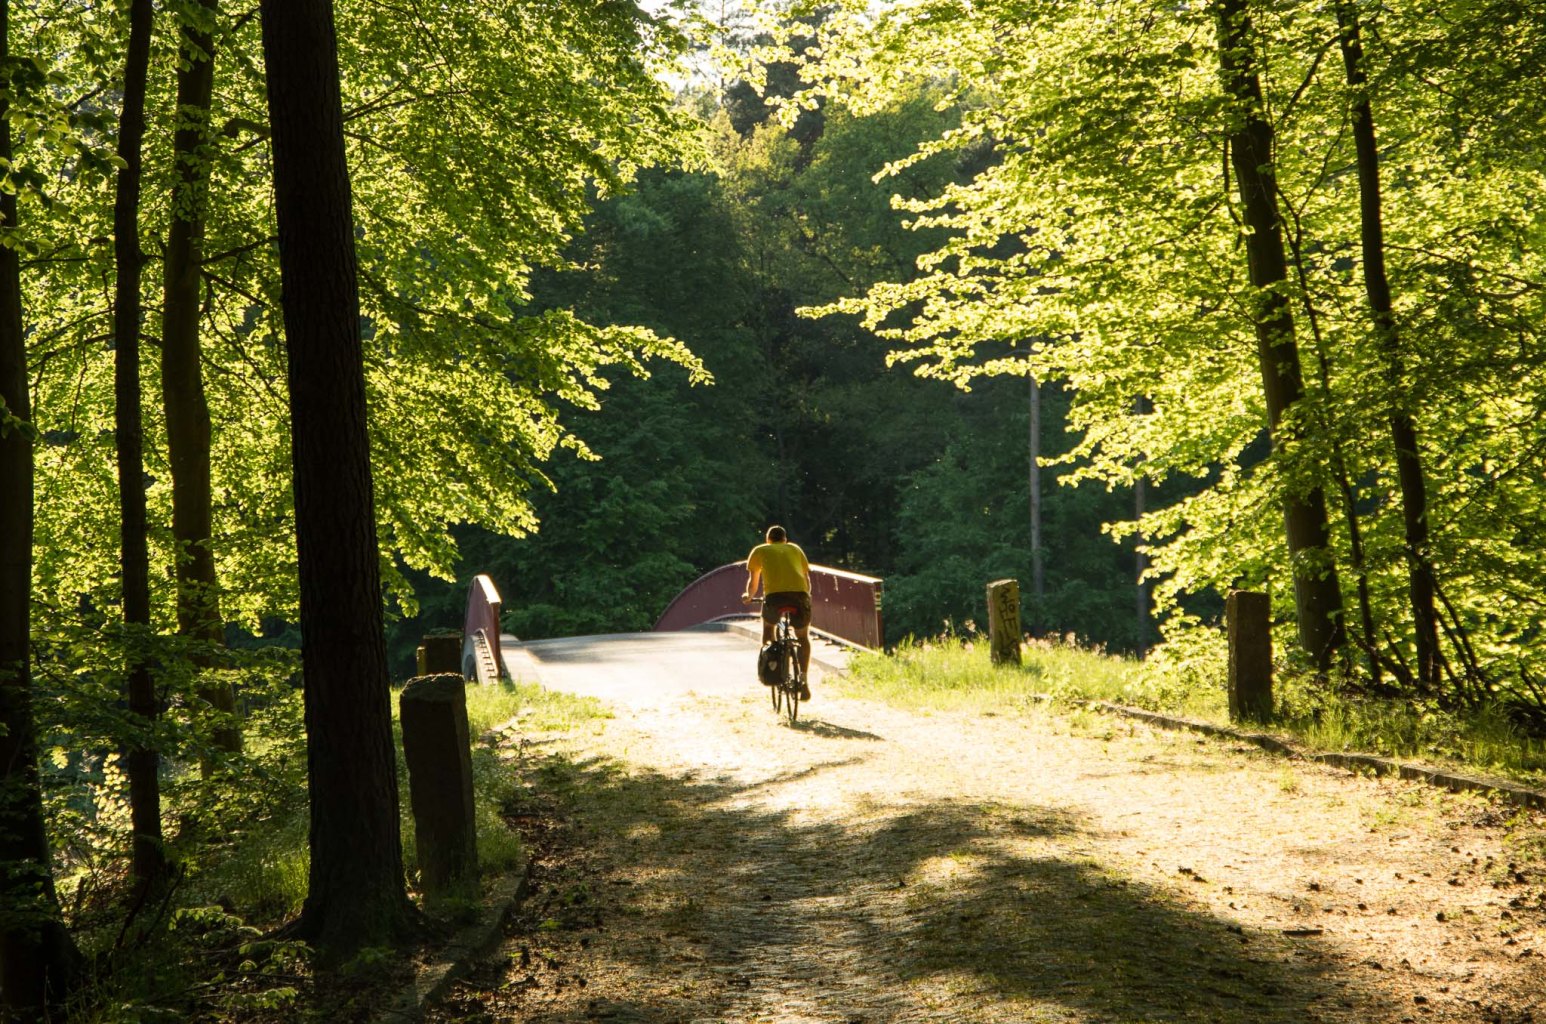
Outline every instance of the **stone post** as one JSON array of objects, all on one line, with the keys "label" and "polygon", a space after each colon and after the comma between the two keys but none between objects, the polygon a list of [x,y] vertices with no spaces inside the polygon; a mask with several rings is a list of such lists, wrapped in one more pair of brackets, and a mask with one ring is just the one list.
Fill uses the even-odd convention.
[{"label": "stone post", "polygon": [[423,659],[420,669],[420,675],[434,675],[444,673],[452,673],[461,674],[463,638],[461,632],[456,630],[441,630],[425,634],[422,641]]},{"label": "stone post", "polygon": [[1267,594],[1237,590],[1229,593],[1226,599],[1226,623],[1228,639],[1228,699],[1230,718],[1235,721],[1267,721],[1273,714],[1270,606]]},{"label": "stone post", "polygon": [[993,664],[1021,664],[1020,638],[1020,606],[1018,582],[1014,578],[989,582],[986,588],[989,617],[989,632],[991,659]]},{"label": "stone post", "polygon": [[400,713],[405,761],[408,769],[411,808],[415,824],[415,841],[423,891],[430,897],[475,892],[478,876],[475,821],[469,735],[465,701],[465,681],[459,672],[426,675],[410,680],[400,696]]}]

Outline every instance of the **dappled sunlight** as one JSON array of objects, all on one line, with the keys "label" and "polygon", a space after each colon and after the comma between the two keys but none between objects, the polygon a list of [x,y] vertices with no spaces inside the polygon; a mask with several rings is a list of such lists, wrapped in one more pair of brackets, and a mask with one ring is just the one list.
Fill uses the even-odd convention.
[{"label": "dappled sunlight", "polygon": [[[642,691],[635,677],[605,700],[616,716],[526,748],[527,794],[563,808],[576,824],[582,884],[563,882],[536,923],[541,943],[578,943],[586,970],[584,994],[526,973],[488,980],[491,987],[522,986],[519,1020],[687,1021],[1116,1022],[1170,1020],[1395,1024],[1410,1014],[1412,992],[1451,1004],[1532,983],[1480,924],[1498,913],[1487,861],[1444,882],[1440,843],[1458,839],[1452,810],[1470,805],[1402,795],[1408,790],[1270,758],[1256,750],[1012,698],[992,715],[942,703],[923,713],[846,697],[838,686],[818,692],[819,713],[789,728],[774,717],[761,687],[736,670],[742,648],[727,647],[729,684],[707,695],[669,668]],[[1440,973],[1456,956],[1487,965],[1491,982]],[[609,685],[615,670],[601,663],[578,686]],[[1463,952],[1451,919],[1477,931]]]},{"label": "dappled sunlight", "polygon": [[915,866],[908,879],[908,884],[925,885],[945,885],[971,880],[972,876],[978,874],[983,860],[974,856],[957,852],[928,858]]},{"label": "dappled sunlight", "polygon": [[[946,797],[888,805],[872,796],[832,802],[828,818],[768,803],[769,790],[803,784],[812,798],[860,760],[826,763],[749,785],[639,769],[599,758],[580,763],[548,758],[538,768],[539,790],[560,795],[608,850],[610,867],[595,885],[620,905],[606,932],[588,933],[589,983],[632,994],[625,1005],[644,1019],[783,1021],[850,1019],[876,1020],[1093,1021],[1177,1018],[1298,1022],[1309,1009],[1347,991],[1349,982],[1329,977],[1325,959],[1286,947],[1280,936],[1252,932],[1134,878],[1123,865],[1066,849],[1098,847],[1101,836],[1079,817],[1030,805],[960,801]],[[1356,1002],[1368,1011],[1378,1000],[1365,992]]]}]

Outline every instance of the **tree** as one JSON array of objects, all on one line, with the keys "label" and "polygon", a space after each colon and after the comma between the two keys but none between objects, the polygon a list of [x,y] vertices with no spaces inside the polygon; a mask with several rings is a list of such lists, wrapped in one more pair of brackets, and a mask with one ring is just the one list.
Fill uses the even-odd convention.
[{"label": "tree", "polygon": [[[31,416],[21,292],[17,195],[15,185],[0,189],[0,1019],[42,1019],[50,1005],[61,1004],[80,957],[60,918],[39,786],[37,750],[32,709],[30,615],[34,502],[33,446],[39,436]],[[0,164],[13,169],[12,106],[20,84],[10,52],[10,2],[0,4]]]},{"label": "tree", "polygon": [[152,734],[159,709],[147,651],[152,629],[143,444],[140,345],[142,326],[140,279],[144,261],[139,228],[142,145],[145,132],[145,103],[153,18],[152,0],[132,0],[129,7],[129,26],[117,151],[120,161],[113,214],[115,277],[113,319],[116,449],[119,494],[122,604],[125,629],[129,707],[139,720],[139,734],[130,739],[126,761],[133,823],[133,875],[142,887],[153,887],[162,883],[167,866],[162,840],[159,759]]},{"label": "tree", "polygon": [[[1276,450],[1292,449],[1306,429],[1293,413],[1304,396],[1292,314],[1283,286],[1288,278],[1278,201],[1273,128],[1266,115],[1257,67],[1257,49],[1247,0],[1216,0],[1219,57],[1223,89],[1230,102],[1226,116],[1231,126],[1226,141],[1239,195],[1241,226],[1248,258],[1252,308],[1269,429]],[[1300,645],[1323,673],[1329,669],[1333,655],[1345,642],[1341,596],[1329,536],[1323,490],[1318,484],[1288,487],[1284,499],[1287,546],[1292,565]]]},{"label": "tree", "polygon": [[[214,24],[219,12],[218,0],[194,0],[183,18],[179,33],[170,223],[163,263],[161,384],[172,485],[171,511],[177,623],[180,634],[205,648],[194,660],[205,667],[212,663],[207,650],[222,645],[224,632],[214,551],[211,470],[211,422],[203,378],[200,330],[203,245],[209,196],[211,115],[215,60]],[[228,683],[202,686],[202,697],[222,713],[235,713],[234,693]],[[241,731],[232,724],[216,730],[216,745],[229,752],[241,749]]]},{"label": "tree", "polygon": [[[1038,378],[1072,388],[1071,423],[1082,436],[1063,479],[1121,486],[1187,476],[1198,482],[1114,529],[1144,536],[1158,605],[1173,631],[1203,624],[1184,608],[1191,594],[1294,580],[1297,587],[1270,587],[1285,629],[1335,631],[1330,568],[1350,564],[1358,580],[1363,634],[1376,637],[1370,668],[1398,667],[1414,647],[1429,668],[1393,673],[1417,681],[1436,661],[1449,684],[1436,695],[1445,702],[1546,706],[1546,653],[1533,643],[1545,570],[1533,540],[1546,526],[1535,465],[1546,445],[1535,419],[1524,416],[1544,395],[1540,223],[1523,198],[1538,193],[1541,91],[1524,88],[1546,69],[1546,42],[1534,3],[1499,0],[1456,22],[1419,3],[1357,5],[1365,24],[1352,103],[1330,18],[1305,18],[1301,8],[1243,3],[1131,8],[1016,0],[922,0],[879,8],[853,1],[825,18],[803,78],[832,103],[867,117],[922,80],[974,93],[960,124],[887,168],[895,179],[921,160],[991,142],[998,159],[932,201],[902,200],[915,225],[948,233],[919,263],[920,275],[877,283],[830,307],[859,314],[924,374],[958,382],[1028,370],[1002,351],[1011,338],[1043,337],[1029,361]],[[1380,255],[1364,257],[1367,162],[1373,121],[1351,109],[1362,96],[1382,112]],[[1297,321],[1297,345],[1312,342],[1318,372],[1295,382],[1265,365],[1288,367],[1281,342],[1263,348],[1261,328]],[[1369,276],[1381,256],[1389,292],[1389,323],[1370,331]],[[1293,276],[1260,271],[1272,223],[1293,247]],[[1334,485],[1344,493],[1344,516],[1331,523],[1318,496]],[[1425,612],[1427,585],[1414,546],[1431,571],[1438,646]],[[1251,109],[1269,131],[1273,151],[1262,153],[1251,139]],[[1295,608],[1286,598],[1293,588],[1319,610]],[[1133,412],[1138,397],[1153,401],[1152,414]],[[1241,208],[1255,189],[1261,209]]]},{"label": "tree", "polygon": [[[1340,0],[1336,7],[1340,42],[1349,91],[1359,187],[1360,233],[1364,285],[1379,350],[1386,361],[1390,390],[1388,415],[1400,492],[1416,656],[1416,684],[1421,693],[1436,694],[1440,679],[1435,579],[1428,549],[1427,492],[1414,416],[1404,407],[1399,332],[1395,319],[1386,265],[1379,158],[1357,9],[1350,0]],[[1373,644],[1376,638],[1367,636],[1366,643]]]},{"label": "tree", "polygon": [[406,935],[414,918],[404,886],[397,789],[383,628],[350,186],[345,153],[332,0],[263,0],[261,14],[274,158],[274,179],[290,396],[311,819],[308,893],[296,933],[315,941],[329,959],[346,957],[364,946],[390,943]]}]

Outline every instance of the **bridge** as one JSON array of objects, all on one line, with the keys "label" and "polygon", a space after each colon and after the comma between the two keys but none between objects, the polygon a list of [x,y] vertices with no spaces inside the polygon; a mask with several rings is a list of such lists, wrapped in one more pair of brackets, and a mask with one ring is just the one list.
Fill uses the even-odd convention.
[{"label": "bridge", "polygon": [[[625,701],[640,690],[643,679],[655,677],[667,683],[732,692],[743,689],[754,673],[750,653],[760,640],[760,619],[741,602],[747,572],[744,561],[725,564],[699,577],[671,601],[650,632],[524,641],[501,630],[502,599],[492,578],[481,574],[470,583],[463,627],[462,675],[487,685],[503,679],[539,681],[576,692]],[[823,672],[841,671],[850,652],[882,647],[882,579],[831,567],[811,564],[813,663],[813,680],[819,681]]]}]

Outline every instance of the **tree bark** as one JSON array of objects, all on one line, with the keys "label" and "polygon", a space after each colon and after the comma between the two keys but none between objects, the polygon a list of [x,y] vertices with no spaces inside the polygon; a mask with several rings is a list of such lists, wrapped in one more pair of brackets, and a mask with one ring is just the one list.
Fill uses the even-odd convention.
[{"label": "tree bark", "polygon": [[160,820],[159,758],[149,738],[158,714],[157,699],[144,650],[137,649],[148,635],[151,623],[141,408],[140,342],[142,322],[140,284],[143,261],[138,225],[145,98],[153,17],[152,0],[132,0],[117,153],[124,165],[117,174],[114,216],[116,278],[114,308],[116,454],[119,486],[123,618],[130,634],[127,657],[129,709],[138,718],[142,735],[130,741],[126,758],[133,834],[132,874],[140,885],[158,885],[166,871]]},{"label": "tree bark", "polygon": [[1388,416],[1401,493],[1410,603],[1414,622],[1418,688],[1429,695],[1437,691],[1440,673],[1434,572],[1427,548],[1426,489],[1415,421],[1401,403],[1403,367],[1384,255],[1381,190],[1378,152],[1362,52],[1360,26],[1356,7],[1344,0],[1337,5],[1340,41],[1348,86],[1352,96],[1352,124],[1359,184],[1363,277],[1377,340],[1385,361],[1390,393]]},{"label": "tree bark", "polygon": [[[30,598],[34,512],[34,455],[17,248],[0,245],[0,923],[0,1020],[43,1019],[50,1006],[62,1004],[79,962],[79,954],[63,924],[55,890],[40,790],[30,676]],[[0,160],[10,167],[13,155],[9,110],[13,86],[7,81],[0,90]],[[0,232],[15,233],[18,223],[18,201],[14,191],[0,191]],[[0,67],[9,68],[9,2],[0,3]]]},{"label": "tree bark", "polygon": [[[208,29],[186,21],[180,32],[180,52],[185,65],[178,70],[172,213],[164,264],[161,369],[172,492],[172,529],[175,549],[178,632],[208,650],[222,645],[224,632],[212,543],[211,428],[201,369],[200,312],[199,287],[210,168],[204,150],[211,138],[210,122],[214,72],[214,38]],[[235,714],[234,692],[229,684],[205,684],[199,694],[220,712]],[[215,732],[217,748],[233,753],[241,749],[241,732],[233,723]],[[212,20],[218,12],[218,0],[198,0],[199,12]],[[195,656],[194,663],[206,669],[213,661],[206,653]]]},{"label": "tree bark", "polygon": [[272,137],[276,207],[290,397],[311,818],[309,891],[295,933],[316,943],[325,960],[335,962],[366,946],[390,943],[408,934],[414,920],[404,883],[369,447],[350,183],[346,165],[335,31],[330,0],[262,0],[261,14]]},{"label": "tree bark", "polygon": [[[1273,128],[1263,115],[1263,97],[1255,64],[1253,32],[1246,0],[1216,0],[1221,74],[1225,94],[1233,101],[1228,142],[1244,223],[1251,284],[1256,291],[1255,326],[1272,446],[1279,453],[1300,437],[1298,427],[1284,427],[1284,417],[1304,395],[1292,313],[1282,287],[1288,276],[1273,167]],[[1345,644],[1340,588],[1330,546],[1324,495],[1319,485],[1301,494],[1289,487],[1284,496],[1286,537],[1292,563],[1299,642],[1321,672],[1329,671],[1335,651]]]}]

